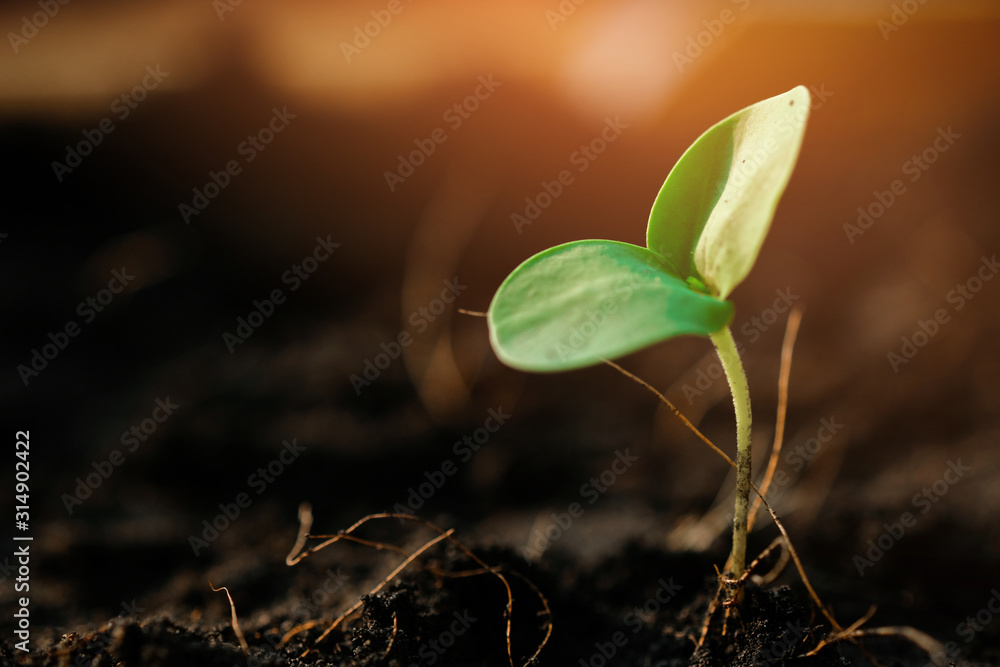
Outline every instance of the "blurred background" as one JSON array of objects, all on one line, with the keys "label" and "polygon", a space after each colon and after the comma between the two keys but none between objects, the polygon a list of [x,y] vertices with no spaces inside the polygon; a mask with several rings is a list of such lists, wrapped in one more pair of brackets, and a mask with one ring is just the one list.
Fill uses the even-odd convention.
[{"label": "blurred background", "polygon": [[[291,545],[297,502],[310,498],[329,529],[400,502],[498,407],[512,417],[422,510],[472,524],[471,533],[520,546],[623,446],[641,453],[642,462],[558,548],[601,552],[625,535],[648,534],[675,549],[726,551],[726,530],[724,466],[635,385],[605,367],[534,377],[503,368],[490,349],[484,320],[457,310],[485,311],[498,284],[520,261],[551,245],[580,238],[607,238],[643,244],[648,208],[677,157],[710,125],[745,106],[803,83],[814,99],[802,153],[756,267],[735,293],[734,335],[744,344],[761,458],[773,432],[784,298],[805,310],[792,373],[787,438],[789,484],[778,505],[833,589],[862,591],[877,579],[890,605],[920,609],[942,637],[986,601],[1000,544],[998,308],[1000,228],[995,198],[1000,171],[1000,4],[987,0],[804,3],[787,0],[466,3],[450,0],[330,2],[54,2],[0,6],[0,151],[6,164],[0,243],[4,420],[9,430],[32,428],[37,536],[51,558],[49,623],[116,613],[119,600],[139,596],[154,606],[180,577],[200,585],[215,556],[193,556],[187,538],[293,437],[308,448],[250,511],[272,516],[278,553]],[[732,450],[732,410],[707,341],[683,339],[633,355],[621,362],[666,393],[721,446]],[[71,546],[109,543],[162,559],[169,568],[152,580],[124,577],[107,589],[82,583],[94,562],[72,565]],[[907,510],[921,517],[903,543],[861,576],[853,559]],[[924,514],[915,499],[958,460],[972,469]],[[78,506],[65,499],[117,449],[126,460]],[[131,451],[124,435],[168,398],[180,406]],[[822,418],[844,425],[831,441],[817,441]]]}]

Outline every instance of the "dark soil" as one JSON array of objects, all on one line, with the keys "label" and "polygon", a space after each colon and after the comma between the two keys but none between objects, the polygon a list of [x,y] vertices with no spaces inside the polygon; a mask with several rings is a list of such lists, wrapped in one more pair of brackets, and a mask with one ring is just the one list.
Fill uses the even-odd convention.
[{"label": "dark soil", "polygon": [[[507,593],[496,575],[488,573],[456,578],[445,575],[478,568],[456,548],[443,548],[422,561],[429,569],[412,568],[375,596],[358,591],[358,583],[376,581],[385,570],[385,559],[352,544],[321,564],[303,563],[293,572],[265,554],[278,546],[273,539],[264,544],[254,540],[219,555],[212,578],[233,590],[250,651],[244,658],[218,598],[209,593],[207,581],[196,578],[166,587],[159,611],[133,605],[106,622],[58,636],[52,628],[44,631],[41,648],[10,663],[25,665],[339,665],[508,665],[505,646]],[[702,555],[676,554],[629,541],[612,556],[585,568],[563,557],[530,567],[511,548],[475,545],[479,556],[508,576],[514,602],[511,617],[511,648],[515,664],[521,664],[540,647],[551,620],[553,632],[535,665],[801,665],[827,666],[863,663],[863,651],[846,643],[827,648],[814,657],[801,657],[829,632],[799,591],[784,585],[762,589],[750,586],[741,612],[731,620],[727,637],[721,634],[721,612],[705,645],[695,651],[695,643],[717,583],[704,573],[708,560]],[[313,641],[328,624],[322,623],[281,646],[282,635],[303,622],[331,616],[357,598],[365,602],[361,610],[320,643]],[[922,664],[920,653],[898,640],[866,643],[869,659],[877,657],[886,665]],[[121,567],[142,567],[142,560],[119,549],[91,552],[98,561],[118,560]],[[391,518],[379,533],[383,537],[408,533]],[[250,533],[291,531],[259,520]],[[62,570],[58,557],[45,560],[45,569]],[[203,606],[219,620],[207,623],[200,610]],[[83,566],[72,548],[64,556]],[[535,587],[524,584],[513,572],[524,574]],[[40,613],[58,615],[57,609],[42,609]],[[545,595],[548,613],[537,595]]]},{"label": "dark soil", "polygon": [[[506,665],[506,591],[495,573],[453,576],[480,567],[449,541],[438,544],[375,595],[367,594],[403,559],[399,554],[354,543],[337,543],[289,568],[283,563],[298,533],[297,503],[313,502],[316,533],[337,532],[369,513],[407,507],[407,491],[432,478],[463,431],[431,426],[404,381],[385,377],[365,406],[348,419],[320,379],[341,361],[316,353],[351,324],[339,322],[274,346],[263,335],[255,351],[243,351],[253,365],[227,355],[214,369],[200,353],[163,362],[152,385],[171,386],[170,398],[182,406],[154,445],[140,449],[68,517],[49,511],[32,544],[32,651],[25,656],[4,639],[5,665]],[[678,552],[664,547],[663,536],[678,515],[656,493],[636,485],[650,469],[635,469],[630,492],[609,492],[564,530],[550,529],[551,547],[529,562],[530,548],[543,548],[531,524],[557,513],[565,523],[570,500],[580,500],[572,482],[599,473],[615,456],[594,446],[609,433],[599,424],[589,436],[585,411],[564,426],[591,446],[589,455],[562,460],[558,447],[537,448],[508,435],[547,431],[539,425],[554,418],[540,404],[520,403],[525,427],[512,418],[454,479],[448,478],[417,513],[455,532],[453,538],[505,575],[512,589],[511,648],[517,666],[537,650],[551,621],[552,636],[533,665],[925,665],[928,657],[899,637],[868,639],[857,647],[845,641],[826,647],[814,657],[801,657],[831,630],[808,599],[791,566],[779,582],[764,589],[749,584],[745,604],[722,637],[721,611],[716,614],[706,645],[694,650],[716,585],[712,565],[724,563],[729,536],[724,531],[705,552]],[[913,597],[873,579],[853,592],[837,572],[846,550],[823,545],[852,517],[846,506],[801,535],[806,564],[821,594],[845,626],[879,603],[874,625],[917,625],[932,612],[915,613]],[[300,460],[290,464],[231,522],[220,518],[248,486],[247,477],[276,457],[273,438],[261,436],[273,423],[297,423],[291,433],[308,431],[308,421],[330,411],[346,421],[309,442]],[[369,523],[357,534],[413,552],[436,534],[411,522],[383,518]],[[488,494],[471,486],[479,456],[509,446],[510,463],[499,463],[504,478]],[[60,493],[71,493],[81,467],[46,457],[42,477]],[[211,591],[210,584],[230,590],[251,652],[243,657],[231,625],[225,593]],[[603,401],[624,413],[653,408],[640,390]],[[321,642],[314,642],[331,620],[360,599],[364,606]],[[618,436],[643,460],[653,455],[634,426]],[[998,664],[981,641],[967,665]],[[577,383],[580,403],[595,399],[600,387]],[[282,635],[308,621],[322,621],[282,645]],[[54,428],[41,424],[30,432],[38,449]],[[776,532],[766,527],[751,543],[760,551]],[[137,420],[150,407],[136,400]],[[619,381],[610,371],[596,385]],[[202,521],[224,528],[216,536]],[[290,391],[279,378],[293,378]],[[464,431],[474,432],[475,416]]]}]

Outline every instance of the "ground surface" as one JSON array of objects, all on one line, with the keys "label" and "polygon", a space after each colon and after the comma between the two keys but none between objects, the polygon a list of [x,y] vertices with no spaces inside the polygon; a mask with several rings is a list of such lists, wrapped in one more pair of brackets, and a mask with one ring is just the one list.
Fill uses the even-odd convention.
[{"label": "ground surface", "polygon": [[[711,500],[710,492],[681,511],[655,483],[661,460],[647,443],[648,425],[653,403],[609,371],[583,377],[566,421],[529,390],[513,408],[498,404],[493,415],[512,415],[466,462],[455,453],[464,433],[474,435],[486,411],[468,418],[465,430],[431,426],[404,378],[384,377],[363,409],[344,410],[321,379],[351,360],[321,351],[350,325],[294,327],[295,339],[276,346],[264,337],[244,358],[192,355],[164,361],[153,384],[172,387],[169,396],[179,407],[153,445],[139,449],[69,515],[61,505],[35,532],[32,566],[32,653],[16,653],[5,639],[5,664],[34,665],[315,665],[506,664],[503,585],[492,573],[454,579],[445,575],[479,567],[452,545],[437,545],[419,562],[374,596],[364,597],[403,557],[357,544],[336,544],[289,568],[283,561],[296,539],[298,503],[313,503],[316,533],[340,531],[371,511],[412,510],[448,529],[487,563],[528,578],[551,605],[552,636],[536,665],[615,664],[650,665],[868,664],[862,652],[845,644],[828,647],[813,659],[798,658],[829,632],[791,571],[764,591],[751,585],[741,628],[725,639],[715,629],[706,648],[693,654],[713,585],[713,565],[723,563],[729,538],[723,528],[702,553],[667,547],[666,534],[682,539]],[[882,476],[847,493],[825,496],[820,520],[804,523],[792,511],[788,521],[818,590],[845,626],[876,604],[880,609],[870,625],[911,625],[959,646],[970,664],[997,664],[996,626],[988,625],[967,644],[945,606],[963,600],[962,587],[989,591],[988,569],[944,507],[903,536],[859,578],[852,556],[865,547],[863,526],[891,524],[899,517],[856,506],[856,497],[893,493]],[[533,652],[543,637],[546,617],[534,591],[510,573],[513,592],[512,645],[516,665]],[[436,533],[390,518],[374,522],[358,535],[415,551]],[[43,424],[31,434],[44,482],[72,495],[80,467],[40,454],[48,430]],[[886,665],[924,665],[928,658],[900,638],[865,641],[868,651]],[[332,619],[362,598],[364,607],[315,647],[323,623],[278,649],[280,635],[309,620]],[[257,469],[281,460],[274,432],[285,431],[303,450],[269,479]],[[224,593],[212,593],[209,585],[228,586],[252,651],[247,659],[240,654]],[[607,474],[619,453],[638,460],[614,480]],[[763,520],[751,547],[761,550],[776,532]],[[583,454],[567,457],[561,444],[579,446]],[[725,468],[703,461],[722,482]],[[137,420],[152,407],[136,400]],[[337,422],[328,428],[309,425],[313,420]],[[601,404],[599,413],[579,406]]]}]

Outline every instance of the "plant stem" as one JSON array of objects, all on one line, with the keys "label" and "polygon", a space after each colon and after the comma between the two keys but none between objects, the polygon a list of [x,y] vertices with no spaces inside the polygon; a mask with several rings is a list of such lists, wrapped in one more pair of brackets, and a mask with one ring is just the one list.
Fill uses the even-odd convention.
[{"label": "plant stem", "polygon": [[730,329],[727,327],[709,335],[716,348],[732,392],[736,418],[737,440],[737,478],[733,535],[733,544],[730,559],[731,577],[740,578],[745,571],[747,531],[749,507],[749,495],[751,475],[751,406],[747,379]]}]

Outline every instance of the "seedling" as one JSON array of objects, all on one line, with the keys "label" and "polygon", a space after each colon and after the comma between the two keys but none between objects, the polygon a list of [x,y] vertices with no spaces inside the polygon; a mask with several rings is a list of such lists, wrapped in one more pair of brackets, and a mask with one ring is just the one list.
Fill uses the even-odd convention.
[{"label": "seedling", "polygon": [[733,396],[737,430],[737,482],[730,576],[737,580],[744,574],[751,474],[751,406],[747,381],[729,325],[735,308],[726,298],[751,270],[799,154],[810,104],[809,90],[802,86],[749,106],[711,127],[684,153],[667,177],[652,206],[647,231],[647,247],[606,240],[580,240],[553,247],[526,260],[509,275],[496,292],[487,315],[492,345],[501,361],[515,368],[537,372],[554,372],[583,367],[618,357],[673,337],[686,334],[708,336],[716,347]]}]

